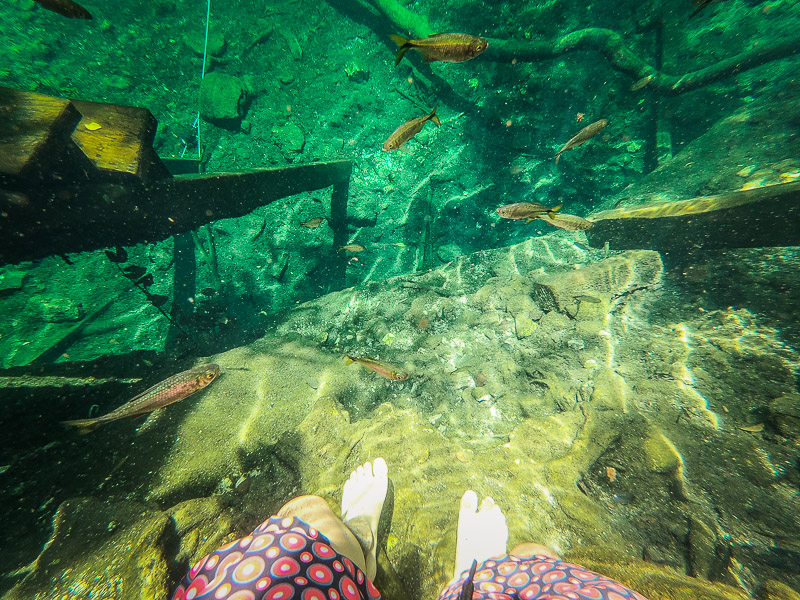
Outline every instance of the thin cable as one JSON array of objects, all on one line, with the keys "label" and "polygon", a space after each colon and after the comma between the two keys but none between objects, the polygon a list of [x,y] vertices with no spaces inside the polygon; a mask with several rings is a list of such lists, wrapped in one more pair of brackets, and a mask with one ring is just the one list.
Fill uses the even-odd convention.
[{"label": "thin cable", "polygon": [[[203,54],[203,61],[201,73],[201,85],[204,78],[207,55],[208,38],[210,15],[210,0],[207,0],[207,7],[205,27],[204,49]],[[201,124],[200,112],[198,111],[196,119],[197,135],[197,151],[198,159],[202,159],[201,148]]]}]

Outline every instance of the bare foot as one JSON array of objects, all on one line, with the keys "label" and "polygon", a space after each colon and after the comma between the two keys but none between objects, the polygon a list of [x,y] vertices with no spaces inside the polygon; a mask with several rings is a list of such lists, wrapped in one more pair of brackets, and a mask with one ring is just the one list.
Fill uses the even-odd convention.
[{"label": "bare foot", "polygon": [[363,550],[366,562],[367,576],[373,579],[377,569],[377,529],[388,487],[388,471],[387,466],[383,458],[376,458],[374,463],[367,462],[352,472],[348,481],[344,484],[342,500],[342,519],[358,540]]},{"label": "bare foot", "polygon": [[458,578],[462,573],[470,568],[474,559],[480,563],[489,558],[506,554],[506,547],[508,539],[508,529],[505,518],[501,510],[495,503],[492,498],[487,496],[482,502],[479,511],[477,495],[473,490],[467,490],[461,500],[458,525],[457,541],[454,578]]}]

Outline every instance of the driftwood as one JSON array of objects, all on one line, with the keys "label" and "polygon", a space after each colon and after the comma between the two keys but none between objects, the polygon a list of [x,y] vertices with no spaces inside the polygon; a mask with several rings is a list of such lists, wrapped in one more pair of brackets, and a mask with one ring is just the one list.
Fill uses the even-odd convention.
[{"label": "driftwood", "polygon": [[[497,62],[534,62],[558,57],[573,51],[594,50],[603,55],[613,69],[630,76],[636,83],[649,78],[642,87],[665,96],[676,96],[702,87],[769,62],[797,55],[800,51],[800,33],[795,32],[792,36],[776,42],[759,44],[747,51],[720,61],[708,67],[689,72],[679,76],[658,71],[655,67],[641,58],[627,46],[622,35],[609,29],[599,28],[587,28],[552,39],[541,41],[525,41],[489,39],[489,49],[476,59]],[[426,37],[434,31],[426,18],[415,14],[404,7],[396,0],[358,0],[361,5],[378,12],[399,32],[408,32],[414,37]]]}]

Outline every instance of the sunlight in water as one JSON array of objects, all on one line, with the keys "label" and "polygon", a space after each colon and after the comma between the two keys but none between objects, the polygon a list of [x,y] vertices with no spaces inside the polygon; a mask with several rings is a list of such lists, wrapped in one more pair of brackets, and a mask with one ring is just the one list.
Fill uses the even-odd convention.
[{"label": "sunlight in water", "polygon": [[682,360],[677,360],[673,365],[673,373],[680,389],[691,399],[691,403],[688,409],[693,414],[698,413],[702,415],[715,429],[719,429],[719,419],[718,415],[709,409],[708,400],[696,390],[694,386],[695,382],[694,376],[687,363],[690,355],[693,350],[691,338],[691,333],[687,325],[680,323],[675,326],[675,330],[679,335],[679,339],[683,347],[685,352]]}]

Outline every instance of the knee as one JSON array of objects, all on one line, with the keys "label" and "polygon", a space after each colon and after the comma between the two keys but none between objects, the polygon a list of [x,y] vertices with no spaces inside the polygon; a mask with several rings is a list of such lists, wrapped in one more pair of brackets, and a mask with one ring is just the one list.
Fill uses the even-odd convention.
[{"label": "knee", "polygon": [[561,558],[551,549],[543,545],[534,543],[527,542],[514,547],[509,554],[520,558],[530,558],[536,555],[542,555],[559,560]]},{"label": "knee", "polygon": [[296,497],[289,501],[280,508],[276,515],[281,518],[295,516],[304,520],[304,516],[317,515],[321,512],[331,511],[325,499],[315,495],[305,495]]}]

